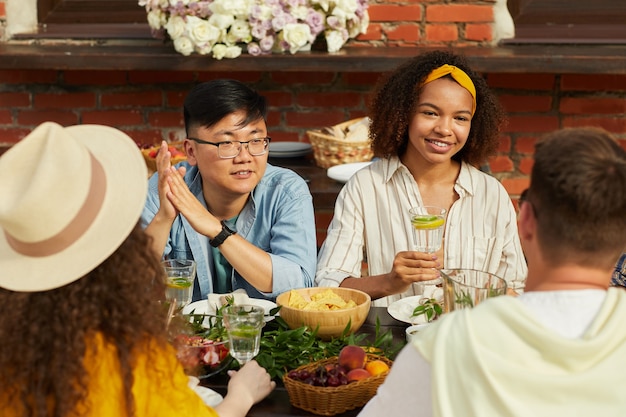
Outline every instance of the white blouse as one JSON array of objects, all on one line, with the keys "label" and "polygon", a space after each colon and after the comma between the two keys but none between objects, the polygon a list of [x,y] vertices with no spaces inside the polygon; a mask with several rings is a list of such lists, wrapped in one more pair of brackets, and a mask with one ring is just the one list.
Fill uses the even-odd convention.
[{"label": "white blouse", "polygon": [[[347,277],[361,277],[362,263],[367,261],[368,275],[376,275],[390,273],[395,255],[401,251],[412,250],[412,233],[408,209],[423,204],[417,184],[409,171],[397,157],[378,160],[356,173],[343,188],[337,197],[334,215],[318,257],[316,285],[336,287]],[[516,212],[507,192],[497,179],[463,162],[453,190],[460,196],[453,204],[447,216],[444,235],[444,268],[463,268],[487,271],[505,279],[509,287],[519,292],[523,291],[527,270],[518,235]],[[419,294],[421,289],[415,284],[408,291],[373,301],[372,306],[387,306],[398,299]]]}]

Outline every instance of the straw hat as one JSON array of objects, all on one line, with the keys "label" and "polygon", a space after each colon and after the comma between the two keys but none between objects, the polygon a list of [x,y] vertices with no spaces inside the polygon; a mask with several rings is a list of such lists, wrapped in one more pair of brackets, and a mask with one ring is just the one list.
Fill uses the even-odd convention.
[{"label": "straw hat", "polygon": [[140,151],[134,141],[124,133],[111,127],[96,125],[83,125],[64,127],[52,122],[45,122],[0,157],[0,287],[15,291],[33,292],[54,289],[78,280],[101,263],[120,246],[137,223],[145,202],[147,187],[147,170]]}]

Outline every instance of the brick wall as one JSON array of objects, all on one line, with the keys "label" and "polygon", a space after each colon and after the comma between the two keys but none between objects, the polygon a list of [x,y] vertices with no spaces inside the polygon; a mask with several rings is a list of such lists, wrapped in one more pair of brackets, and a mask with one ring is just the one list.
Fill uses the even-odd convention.
[{"label": "brick wall", "polygon": [[390,46],[435,45],[475,45],[489,43],[492,39],[492,25],[494,21],[493,7],[496,0],[470,0],[452,3],[448,1],[428,0],[370,0],[369,5],[370,25],[366,34],[359,37],[354,44],[369,46],[373,44]]},{"label": "brick wall", "polygon": [[[268,97],[270,102],[269,129],[275,141],[307,141],[305,130],[333,124],[365,115],[369,93],[380,74],[326,72],[313,74],[286,72],[263,73],[253,72],[227,73],[208,72],[0,70],[0,154],[22,138],[39,123],[50,119],[66,125],[81,123],[99,123],[115,126],[126,132],[139,143],[155,143],[163,139],[174,140],[183,137],[181,107],[184,96],[194,83],[220,77],[236,78],[251,85]],[[492,171],[502,182],[514,200],[527,185],[534,143],[541,134],[562,127],[589,125],[601,126],[614,133],[626,149],[626,75],[514,74],[488,73],[484,76],[500,98],[509,114],[510,123],[502,138],[499,154],[490,161]],[[370,1],[371,23],[368,32],[351,44],[356,45],[475,45],[491,40],[492,7],[494,1],[447,2],[435,0]],[[318,239],[323,239],[331,215],[331,211],[318,213]],[[0,32],[2,28],[5,2],[0,0]]]}]

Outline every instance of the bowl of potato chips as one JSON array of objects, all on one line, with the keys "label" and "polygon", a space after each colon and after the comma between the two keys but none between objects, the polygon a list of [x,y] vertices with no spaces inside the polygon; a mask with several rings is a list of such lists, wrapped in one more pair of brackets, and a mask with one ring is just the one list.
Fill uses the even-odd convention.
[{"label": "bowl of potato chips", "polygon": [[353,333],[359,329],[367,317],[370,308],[371,300],[370,296],[362,291],[346,288],[314,287],[290,290],[279,295],[276,300],[276,305],[281,306],[280,315],[292,329],[307,325],[312,330],[317,330],[317,335],[325,340],[341,336],[349,324],[348,334]]}]

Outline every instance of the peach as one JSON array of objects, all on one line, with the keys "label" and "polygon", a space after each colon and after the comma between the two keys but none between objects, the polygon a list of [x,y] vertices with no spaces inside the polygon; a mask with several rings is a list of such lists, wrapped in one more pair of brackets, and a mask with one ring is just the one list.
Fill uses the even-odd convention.
[{"label": "peach", "polygon": [[347,374],[348,381],[352,382],[353,381],[358,381],[366,378],[371,377],[371,374],[366,370],[362,368],[357,368],[349,371]]},{"label": "peach", "polygon": [[341,349],[338,358],[338,363],[343,367],[349,371],[350,370],[361,368],[364,368],[367,359],[366,354],[364,349],[358,346],[354,345],[347,345]]},{"label": "peach", "polygon": [[389,370],[389,366],[384,361],[380,360],[376,359],[378,360],[374,360],[367,362],[364,369],[368,371],[370,375],[375,376],[379,375]]}]

